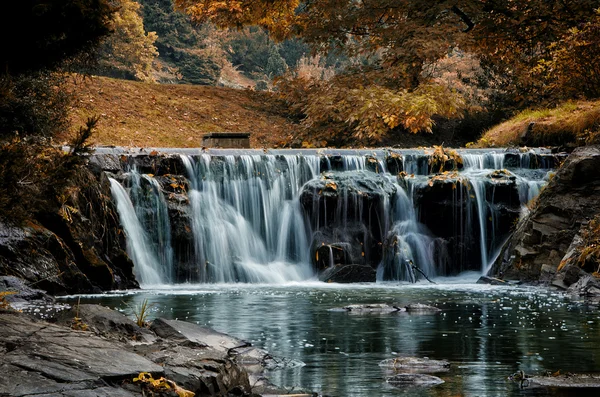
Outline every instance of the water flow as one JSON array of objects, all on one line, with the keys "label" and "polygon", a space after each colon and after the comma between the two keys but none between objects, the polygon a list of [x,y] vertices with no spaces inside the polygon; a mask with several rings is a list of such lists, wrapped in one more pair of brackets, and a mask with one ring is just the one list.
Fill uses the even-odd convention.
[{"label": "water flow", "polygon": [[[135,265],[136,274],[142,284],[181,282],[221,283],[225,282],[274,283],[305,280],[314,277],[312,261],[316,246],[337,244],[348,250],[344,255],[354,264],[364,264],[377,268],[377,280],[396,280],[417,281],[422,273],[429,277],[453,274],[463,270],[485,270],[508,232],[498,233],[502,206],[510,203],[505,190],[501,199],[496,198],[496,187],[518,189],[518,201],[524,205],[539,193],[547,170],[515,170],[516,174],[501,169],[505,166],[505,153],[461,153],[464,168],[458,175],[450,173],[436,180],[429,172],[427,155],[414,150],[402,155],[403,176],[392,175],[386,168],[386,161],[367,154],[322,155],[318,154],[291,154],[179,155],[186,171],[187,181],[181,183],[183,192],[165,194],[164,188],[174,177],[168,175],[156,177],[129,169],[123,185],[111,178],[111,187],[127,237],[127,249]],[[441,232],[451,231],[452,235],[442,235],[436,225],[437,219],[420,219],[425,215],[416,198],[430,187],[430,194],[445,195],[440,202],[452,213],[444,218],[453,224]],[[534,168],[530,158],[535,158],[536,167],[545,164],[533,153],[526,153],[512,159]],[[333,252],[330,247],[329,266],[335,266]],[[443,183],[453,184],[450,196]],[[475,249],[479,250],[479,259],[472,259]],[[328,171],[321,174],[321,163]]]},{"label": "water flow", "polygon": [[191,184],[190,198],[197,280],[203,282],[277,282],[306,279],[312,275],[308,257],[310,230],[306,229],[304,218],[298,199],[299,190],[306,181],[315,177],[318,172],[318,161],[311,161],[299,156],[285,156],[281,159],[271,156],[241,155],[237,157],[225,156],[217,161],[207,155],[203,155],[198,159],[182,156]]},{"label": "water flow", "polygon": [[127,192],[120,183],[112,178],[109,178],[112,193],[117,205],[117,210],[127,238],[127,253],[135,264],[134,271],[137,279],[141,285],[157,285],[165,282],[165,278],[159,260],[153,253],[153,248],[149,242],[145,231],[137,217],[133,204]]}]

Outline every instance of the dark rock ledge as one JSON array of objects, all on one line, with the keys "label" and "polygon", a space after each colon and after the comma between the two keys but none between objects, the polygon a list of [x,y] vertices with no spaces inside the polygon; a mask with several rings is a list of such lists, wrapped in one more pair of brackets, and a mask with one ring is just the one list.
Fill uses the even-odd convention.
[{"label": "dark rock ledge", "polygon": [[[263,379],[263,370],[292,365],[303,365],[276,358],[244,341],[194,324],[174,320],[156,319],[149,329],[139,327],[123,314],[98,305],[81,305],[78,309],[79,324],[85,324],[86,331],[72,329],[76,309],[64,311],[57,315],[53,324],[10,309],[0,309],[0,396],[87,397],[129,397],[142,395],[141,387],[132,380],[142,372],[150,373],[154,379],[165,377],[198,396],[259,396],[263,394],[286,395]],[[155,396],[170,396],[175,394],[156,393]]]}]

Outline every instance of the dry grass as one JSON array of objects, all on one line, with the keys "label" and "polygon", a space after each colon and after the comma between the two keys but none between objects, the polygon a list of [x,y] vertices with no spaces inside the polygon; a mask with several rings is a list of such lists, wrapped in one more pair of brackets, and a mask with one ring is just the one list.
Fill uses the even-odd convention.
[{"label": "dry grass", "polygon": [[521,144],[521,137],[531,123],[535,123],[527,137],[527,145],[534,146],[572,145],[577,146],[592,143],[598,140],[600,132],[600,101],[581,101],[577,102],[567,102],[552,109],[525,110],[511,119],[494,127],[483,134],[475,146],[484,147],[502,147],[513,146]]},{"label": "dry grass", "polygon": [[[274,147],[283,145],[298,126],[285,117],[285,109],[272,100],[268,94],[246,90],[204,86],[155,84],[96,77],[83,79],[74,77],[70,88],[78,96],[71,113],[74,128],[84,124],[87,118],[95,115],[100,116],[97,132],[92,138],[93,144],[144,147],[201,147],[202,135],[208,132],[251,132],[251,147]],[[73,135],[74,130],[58,138],[66,141]]]}]

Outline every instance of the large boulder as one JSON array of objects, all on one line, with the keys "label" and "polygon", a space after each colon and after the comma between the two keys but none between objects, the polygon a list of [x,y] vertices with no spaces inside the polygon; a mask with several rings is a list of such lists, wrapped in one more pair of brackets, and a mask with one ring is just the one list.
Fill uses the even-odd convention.
[{"label": "large boulder", "polygon": [[[487,174],[467,177],[454,172],[450,172],[431,176],[425,181],[415,184],[415,204],[418,210],[418,218],[435,237],[442,238],[446,243],[447,257],[450,262],[447,268],[457,272],[468,270],[479,270],[481,266],[481,246],[483,242],[490,252],[505,240],[514,224],[519,217],[521,209],[517,179],[509,170],[497,170]],[[482,242],[480,228],[485,227],[486,240]],[[480,217],[481,209],[485,213]],[[481,208],[478,200],[482,201]],[[483,218],[483,225],[479,220]]]},{"label": "large boulder", "polygon": [[600,146],[589,146],[576,149],[568,158],[540,195],[536,204],[529,214],[519,222],[515,232],[502,249],[489,274],[500,278],[533,281],[539,280],[544,264],[547,272],[558,268],[569,249],[582,224],[586,223],[600,212],[600,173],[596,170],[600,169]]},{"label": "large boulder", "polygon": [[[300,194],[300,202],[315,232],[313,236],[312,247],[312,257],[317,258],[316,251],[324,245],[343,245],[350,247],[347,251],[347,264],[369,265],[376,268],[382,258],[386,227],[386,223],[389,219],[389,211],[391,200],[397,189],[397,185],[394,180],[388,176],[366,171],[324,173],[321,178],[312,180],[305,184]],[[315,262],[316,267],[320,266]]]}]

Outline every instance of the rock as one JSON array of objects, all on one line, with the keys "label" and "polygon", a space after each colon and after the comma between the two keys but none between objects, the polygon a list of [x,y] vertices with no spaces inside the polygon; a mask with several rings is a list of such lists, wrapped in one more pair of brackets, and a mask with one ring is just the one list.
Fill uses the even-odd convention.
[{"label": "rock", "polygon": [[435,376],[424,374],[400,373],[386,379],[386,382],[393,386],[397,388],[414,386],[427,387],[433,386],[445,383],[442,379]]},{"label": "rock", "polygon": [[399,312],[406,311],[404,308],[392,305],[384,304],[353,304],[341,308],[341,310],[350,312],[363,314],[364,313],[395,313]]},{"label": "rock", "polygon": [[349,253],[353,264],[368,265],[374,268],[380,263],[383,255],[383,244],[385,229],[385,222],[387,218],[391,199],[395,195],[397,187],[392,178],[387,175],[364,171],[347,171],[345,172],[331,172],[323,173],[321,178],[309,181],[303,187],[299,198],[304,212],[310,221],[311,228],[316,231],[311,246],[311,251],[315,260],[316,250],[323,245],[336,244],[347,244],[352,247]]},{"label": "rock", "polygon": [[64,242],[52,232],[39,225],[33,225],[21,227],[9,227],[0,223],[0,274],[19,277],[30,283],[36,282],[36,286],[52,294],[62,294],[70,292],[83,292],[93,290],[92,284],[76,265],[74,257]]},{"label": "rock", "polygon": [[546,264],[545,264],[541,266],[540,277],[540,281],[544,283],[550,283],[554,277],[556,273],[556,268]]},{"label": "rock", "polygon": [[351,252],[351,245],[347,243],[334,243],[318,246],[315,252],[315,265],[317,270],[320,271],[324,270],[334,265],[344,265],[351,264],[353,259]]},{"label": "rock", "polygon": [[344,265],[332,266],[324,270],[319,276],[319,280],[327,282],[341,283],[376,282],[377,271],[374,268],[368,265],[359,265],[351,264],[349,265]]},{"label": "rock", "polygon": [[549,376],[533,376],[526,379],[530,386],[537,386],[557,388],[600,388],[600,375],[596,374],[567,374],[569,375]]},{"label": "rock", "polygon": [[75,317],[79,317],[81,322],[87,325],[89,331],[93,331],[95,334],[110,338],[114,338],[122,340],[140,340],[143,334],[149,332],[141,328],[133,321],[122,313],[103,306],[90,304],[82,304],[73,307],[69,310],[61,311],[56,317],[57,324],[69,327],[72,325]]},{"label": "rock", "polygon": [[[586,146],[574,150],[540,195],[535,206],[528,215],[519,221],[515,232],[503,247],[489,274],[508,280],[520,280],[534,282],[540,279],[542,266],[547,265],[556,269],[568,251],[580,229],[580,227],[600,212],[600,175],[597,171],[600,167],[600,146]],[[562,280],[553,280],[552,284],[561,284]],[[574,281],[573,277],[566,282]]]},{"label": "rock", "polygon": [[36,287],[53,294],[84,293],[97,293],[104,290],[134,288],[139,287],[133,274],[133,264],[125,252],[125,239],[115,207],[111,200],[110,184],[105,174],[94,175],[90,170],[83,168],[79,170],[68,188],[69,194],[60,208],[46,208],[38,210],[34,219],[30,219],[26,226],[14,227],[0,224],[0,275],[10,275],[25,279],[28,283],[35,283]]},{"label": "rock", "polygon": [[592,298],[596,300],[600,298],[600,279],[590,275],[585,275],[576,282],[569,286],[567,292],[574,295],[587,297]]},{"label": "rock", "polygon": [[277,364],[267,362],[273,359],[266,351],[253,347],[250,343],[216,331],[210,328],[204,327],[194,324],[176,320],[169,320],[160,318],[153,321],[150,328],[158,337],[177,341],[180,346],[199,348],[209,348],[219,353],[221,357],[235,357],[235,361],[241,364],[254,364],[275,365]]},{"label": "rock", "polygon": [[[108,383],[131,379],[141,372],[149,372],[157,376],[164,375],[164,368],[128,350],[117,342],[104,340],[87,332],[76,331],[56,325],[35,321],[19,313],[3,312],[0,316],[0,351],[3,374],[0,381],[0,395],[20,396],[57,393],[65,391],[72,395],[94,395],[91,391],[102,387],[106,387]],[[131,395],[115,391],[114,395]],[[109,387],[102,391],[108,393],[113,389]]]},{"label": "rock", "polygon": [[581,276],[586,274],[577,266],[572,265],[568,265],[563,267],[557,276],[557,279],[562,279],[565,285],[569,286],[575,283],[579,280]]},{"label": "rock", "polygon": [[408,304],[405,308],[408,313],[437,313],[442,311],[442,310],[436,307],[428,305],[417,303]]},{"label": "rock", "polygon": [[[131,381],[142,372],[149,372],[155,380],[163,376],[199,396],[253,396],[247,370],[254,368],[244,363],[255,363],[259,369],[253,377],[257,389],[282,394],[279,390],[263,380],[263,369],[303,364],[298,362],[278,360],[240,340],[217,332],[213,330],[174,320],[157,320],[154,328],[167,340],[155,337],[143,343],[132,342],[129,336],[138,334],[134,326],[122,314],[103,307],[91,305],[79,305],[79,316],[89,322],[89,329],[96,330],[101,337],[86,331],[78,331],[64,326],[38,321],[17,312],[0,309],[0,371],[4,374],[0,378],[0,395],[4,396],[85,397],[129,397],[142,395],[140,387]],[[58,321],[62,324],[69,316]]]},{"label": "rock", "polygon": [[17,294],[8,295],[4,298],[9,302],[14,303],[14,302],[33,301],[38,301],[52,303],[56,300],[53,297],[47,294],[42,290],[32,288],[22,279],[12,276],[0,276],[0,292],[5,291],[13,291]]},{"label": "rock", "polygon": [[497,278],[485,276],[481,276],[477,281],[476,283],[479,284],[499,285],[506,285],[509,284],[505,281]]},{"label": "rock", "polygon": [[447,371],[450,366],[449,362],[445,360],[432,360],[426,357],[425,358],[411,357],[398,357],[396,358],[383,360],[379,364],[380,367],[396,369],[408,370],[412,372],[423,372],[430,373]]},{"label": "rock", "polygon": [[470,181],[457,173],[452,173],[430,176],[426,181],[416,184],[414,197],[419,219],[433,235],[446,241],[447,257],[448,263],[445,267],[456,273],[468,270],[478,270],[481,266],[481,241],[480,224],[477,217],[479,211],[478,196],[486,201],[484,207],[486,214],[483,226],[486,230],[486,246],[492,250],[508,236],[515,222],[519,218],[521,207],[518,187],[515,175],[506,170],[497,170],[487,175],[474,177]]}]

